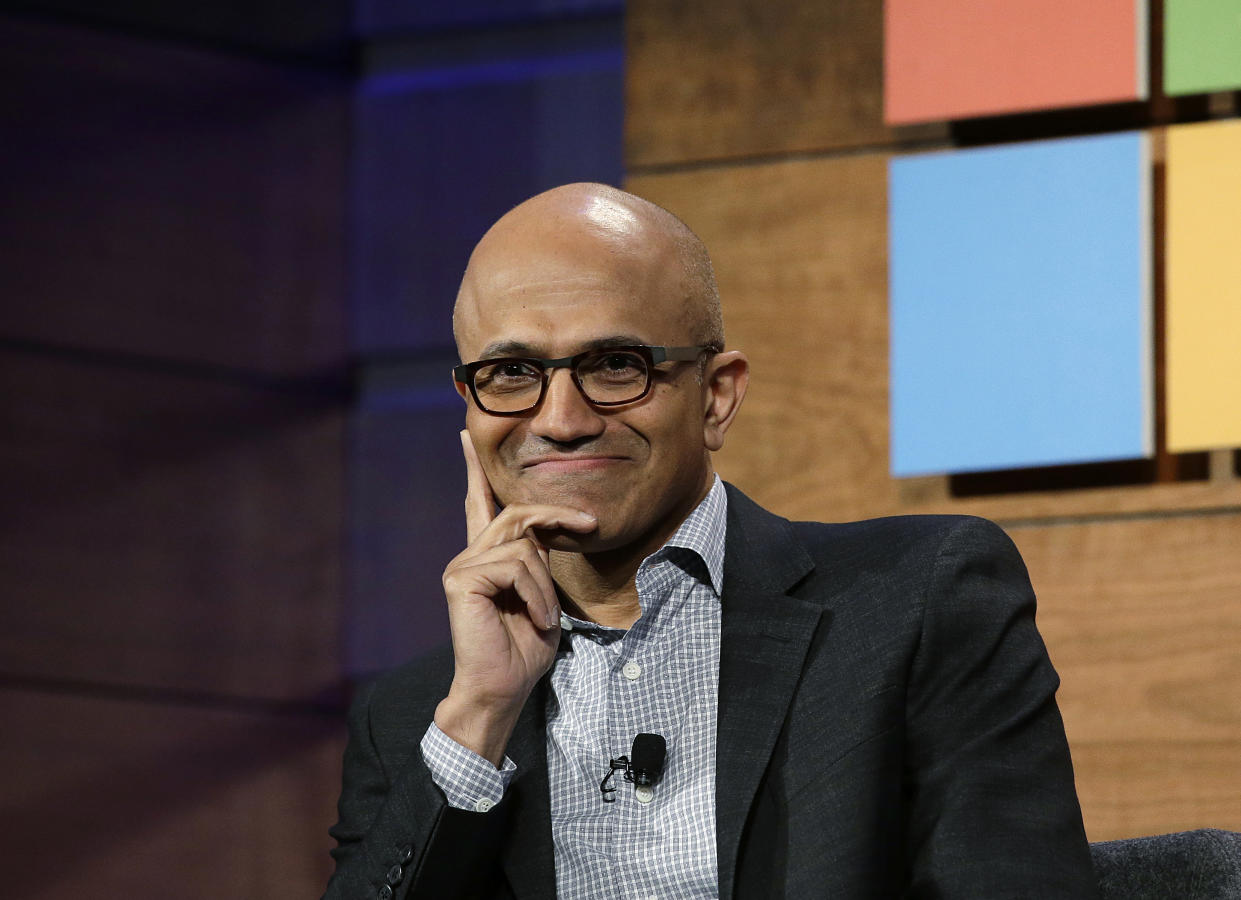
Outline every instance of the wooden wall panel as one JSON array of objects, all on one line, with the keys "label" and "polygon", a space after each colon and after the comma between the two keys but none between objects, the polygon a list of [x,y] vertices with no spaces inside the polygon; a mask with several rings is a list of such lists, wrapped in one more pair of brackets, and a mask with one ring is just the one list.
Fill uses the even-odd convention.
[{"label": "wooden wall panel", "polygon": [[344,736],[342,724],[333,717],[186,707],[132,700],[0,688],[0,718],[5,724],[0,746],[0,812],[6,861],[5,896],[19,900],[68,897],[139,898],[172,895],[186,899],[320,896],[331,870],[327,829],[334,820]]},{"label": "wooden wall panel", "polygon": [[[1207,826],[1241,827],[1241,596],[1241,455],[1219,450],[1208,459],[1160,454],[1154,463],[1007,473],[1004,477],[892,479],[888,474],[887,157],[949,142],[944,125],[892,130],[881,125],[881,3],[735,0],[719,3],[630,0],[628,23],[626,154],[630,189],[674,211],[703,237],[716,261],[730,346],[748,350],[753,366],[751,393],[717,462],[720,472],[768,507],[793,518],[838,520],[901,512],[973,513],[1006,522],[1027,558],[1040,596],[1039,621],[1063,678],[1061,696],[1089,835],[1097,840]],[[951,137],[966,144],[1115,130],[1205,114],[1157,100],[1142,110],[1101,109],[957,124]],[[1162,145],[1155,140],[1157,234]],[[1156,297],[1161,290],[1162,262],[1156,255]]]},{"label": "wooden wall panel", "polygon": [[1029,491],[988,496],[952,496],[948,477],[892,479],[888,470],[887,155],[878,153],[704,168],[631,176],[625,187],[674,211],[702,236],[712,254],[721,290],[729,345],[749,352],[753,368],[750,394],[717,462],[720,472],[767,506],[791,518],[842,520],[901,512],[957,512],[1008,520],[1241,506],[1241,483],[1232,474],[1209,481]]},{"label": "wooden wall panel", "polygon": [[1039,599],[1038,623],[1062,678],[1059,700],[1078,767],[1079,788],[1092,840],[1184,827],[1241,827],[1241,623],[1241,514],[1216,514],[1011,528],[1011,533],[1026,559]]},{"label": "wooden wall panel", "polygon": [[0,609],[0,669],[11,675],[288,699],[307,699],[339,682],[339,626],[344,414],[332,400],[167,373],[120,369],[7,352],[0,355],[0,492],[0,563],[6,595]]},{"label": "wooden wall panel", "polygon": [[1196,742],[1108,743],[1074,744],[1073,755],[1078,794],[1089,839],[1097,841],[1142,836],[1211,827],[1241,831],[1241,788],[1235,775],[1241,750],[1237,742]]},{"label": "wooden wall panel", "polygon": [[1241,740],[1241,552],[1241,513],[1116,521],[1009,529],[1025,557],[1040,598],[1039,623],[1060,668],[1073,676],[1062,689],[1061,700],[1076,739],[1087,741],[1120,740]]},{"label": "wooden wall panel", "polygon": [[[893,480],[887,474],[886,204],[884,159],[879,154],[696,169],[632,177],[628,187],[678,213],[701,234],[713,253],[724,299],[728,343],[749,351],[754,368],[751,393],[717,462],[721,473],[765,504],[791,517],[836,520],[896,512],[967,512],[1011,521],[1040,595],[1039,621],[1063,678],[1061,701],[1078,768],[1079,787],[1090,836],[1097,840],[1203,826],[1241,828],[1241,782],[1235,762],[1241,755],[1241,490],[1229,458],[1213,464],[1210,481],[1016,493],[986,497],[952,497],[947,478]],[[796,359],[814,359],[815,366],[790,366]]]},{"label": "wooden wall panel", "polygon": [[899,497],[887,473],[886,167],[883,155],[865,155],[632,177],[626,187],[674,211],[699,233],[712,253],[722,295],[728,346],[747,350],[752,366],[750,392],[717,462],[720,472],[767,506],[793,518],[841,520],[896,510]]},{"label": "wooden wall panel", "polygon": [[804,0],[773,3],[766,0],[683,0],[673,3],[656,0],[628,0],[627,13],[626,163],[631,169],[700,160],[857,146],[913,138],[942,137],[946,130],[940,125],[893,130],[882,123],[883,5],[877,0],[844,0],[832,3]]}]

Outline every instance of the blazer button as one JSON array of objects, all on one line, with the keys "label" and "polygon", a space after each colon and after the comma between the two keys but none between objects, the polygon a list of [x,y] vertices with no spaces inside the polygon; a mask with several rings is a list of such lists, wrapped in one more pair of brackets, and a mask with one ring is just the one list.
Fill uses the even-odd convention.
[{"label": "blazer button", "polygon": [[408,864],[412,860],[413,854],[412,846],[407,846],[402,849],[401,854],[401,859],[400,861],[402,865]]},{"label": "blazer button", "polygon": [[385,880],[389,886],[394,886],[400,883],[403,876],[403,871],[402,866],[398,864],[391,867],[387,873]]},{"label": "blazer button", "polygon": [[393,891],[390,885],[385,884],[380,887],[377,893],[377,900],[392,900],[393,896],[394,896]]}]

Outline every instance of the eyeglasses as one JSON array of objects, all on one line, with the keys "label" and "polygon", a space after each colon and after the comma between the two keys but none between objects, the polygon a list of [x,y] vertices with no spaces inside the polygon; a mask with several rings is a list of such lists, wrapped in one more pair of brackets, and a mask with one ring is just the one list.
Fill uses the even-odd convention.
[{"label": "eyeglasses", "polygon": [[704,353],[720,352],[714,345],[671,347],[641,345],[612,347],[589,350],[572,356],[552,359],[505,357],[481,360],[453,367],[454,380],[468,386],[478,407],[489,414],[503,416],[518,415],[537,408],[544,398],[552,368],[567,368],[571,370],[573,381],[584,398],[593,405],[608,407],[635,402],[649,394],[653,367],[665,361],[694,361]]}]

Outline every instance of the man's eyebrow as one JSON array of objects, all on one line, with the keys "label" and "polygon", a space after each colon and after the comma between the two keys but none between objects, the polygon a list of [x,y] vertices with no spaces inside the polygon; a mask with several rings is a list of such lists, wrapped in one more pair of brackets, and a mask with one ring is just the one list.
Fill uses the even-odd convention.
[{"label": "man's eyebrow", "polygon": [[526,344],[515,341],[503,341],[490,344],[483,350],[479,358],[482,359],[519,356],[524,357],[538,357],[536,349]]},{"label": "man's eyebrow", "polygon": [[[486,346],[480,355],[479,359],[487,359],[505,357],[545,358],[538,347],[518,341],[498,341]],[[646,344],[646,340],[631,334],[609,336],[588,341],[578,347],[572,355],[585,351],[623,346],[638,346]]]}]

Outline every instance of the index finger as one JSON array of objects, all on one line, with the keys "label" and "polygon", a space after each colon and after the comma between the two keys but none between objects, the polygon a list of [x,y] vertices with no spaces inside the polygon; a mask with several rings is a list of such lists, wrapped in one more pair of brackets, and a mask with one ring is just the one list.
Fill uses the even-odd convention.
[{"label": "index finger", "polygon": [[472,544],[487,526],[495,517],[495,503],[490,485],[467,430],[462,430],[460,434],[467,473],[467,491],[465,501],[465,508],[467,531],[467,543]]}]

